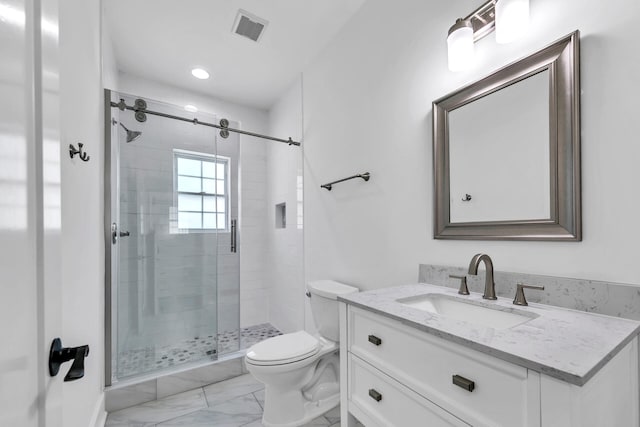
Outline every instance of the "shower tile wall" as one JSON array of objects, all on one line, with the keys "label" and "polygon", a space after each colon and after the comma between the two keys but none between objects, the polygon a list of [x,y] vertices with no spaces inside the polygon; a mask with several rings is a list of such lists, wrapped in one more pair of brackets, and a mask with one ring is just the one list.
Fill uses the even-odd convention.
[{"label": "shower tile wall", "polygon": [[[229,253],[230,237],[228,233],[204,233],[182,234],[170,233],[170,220],[175,217],[173,211],[173,149],[177,148],[206,153],[214,152],[214,132],[207,128],[152,117],[144,124],[136,123],[129,115],[121,114],[122,122],[131,129],[143,129],[143,135],[139,140],[128,144],[121,142],[121,201],[120,230],[131,232],[131,236],[122,238],[120,245],[120,285],[118,303],[119,340],[124,350],[170,345],[200,335],[215,335],[217,322],[219,332],[234,331],[239,327],[239,255]],[[238,158],[238,154],[227,153],[231,140],[238,135],[233,135],[219,147],[219,154]],[[238,199],[232,200],[231,215],[237,217]]]},{"label": "shower tile wall", "polygon": [[[267,155],[268,177],[268,208],[267,239],[268,249],[267,276],[271,284],[270,295],[270,322],[284,332],[292,332],[305,328],[305,304],[307,299],[304,295],[303,242],[303,167],[301,147],[295,147],[284,144],[269,144]],[[283,97],[270,111],[270,133],[274,135],[287,135],[296,140],[302,140],[302,102],[301,83],[298,79]],[[280,228],[275,226],[276,221],[275,206],[286,202],[286,227]],[[314,322],[310,321],[306,323],[309,329]]]},{"label": "shower tile wall", "polygon": [[[304,328],[304,308],[305,304],[303,260],[302,185],[302,168],[300,151],[283,144],[270,146],[268,159],[269,171],[269,180],[268,245],[267,277],[272,285],[270,291],[270,322],[285,332],[293,332]],[[286,202],[286,228],[276,228],[275,205]]]},{"label": "shower tile wall", "polygon": [[[241,292],[240,299],[240,326],[246,327],[269,322],[269,305],[268,301],[270,280],[266,277],[266,259],[265,232],[267,212],[266,196],[267,180],[266,147],[271,144],[277,144],[262,139],[241,135],[240,170],[240,211],[241,211],[239,240]],[[203,111],[207,111],[235,121],[239,128],[269,135],[268,112],[191,92],[187,92],[169,85],[159,83],[125,73],[120,72],[118,76],[119,87],[123,92],[134,93],[153,99],[161,99],[176,105],[195,104]],[[182,111],[178,115],[187,116],[190,114]],[[220,319],[220,324],[224,323],[224,319]],[[200,117],[200,112],[195,115]]]},{"label": "shower tile wall", "polygon": [[240,262],[241,279],[240,298],[241,303],[240,312],[240,324],[243,328],[269,321],[269,296],[268,292],[269,280],[265,276],[267,248],[265,244],[266,238],[267,216],[267,183],[266,176],[267,172],[266,151],[269,142],[264,140],[243,137],[241,148],[241,209],[242,215],[240,239]]}]

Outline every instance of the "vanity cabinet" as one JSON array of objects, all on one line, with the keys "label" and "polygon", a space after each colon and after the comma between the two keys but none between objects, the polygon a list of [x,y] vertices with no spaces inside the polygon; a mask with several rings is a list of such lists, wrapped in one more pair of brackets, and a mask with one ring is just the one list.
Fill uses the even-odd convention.
[{"label": "vanity cabinet", "polygon": [[[448,426],[468,427],[469,425],[397,381],[381,372],[368,363],[355,356],[349,359],[350,385],[350,398],[353,409],[366,416],[360,416],[360,420],[373,419],[377,423],[384,425],[408,426],[415,425],[415,420],[420,420],[420,425],[431,426]],[[366,425],[375,425],[367,422]]]},{"label": "vanity cabinet", "polygon": [[623,427],[638,426],[638,359],[636,338],[631,342],[584,386],[576,386],[447,340],[385,316],[341,302],[341,398],[343,427],[354,425],[352,414],[367,427],[382,426],[412,427],[417,426],[484,426],[489,427],[592,426]]}]

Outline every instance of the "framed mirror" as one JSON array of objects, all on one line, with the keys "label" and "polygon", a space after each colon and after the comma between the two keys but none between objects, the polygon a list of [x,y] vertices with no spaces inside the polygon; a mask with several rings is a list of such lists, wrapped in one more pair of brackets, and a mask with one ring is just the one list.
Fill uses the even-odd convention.
[{"label": "framed mirror", "polygon": [[580,139],[579,70],[579,32],[577,31],[551,45],[492,74],[433,102],[433,140],[435,200],[434,235],[436,239],[515,240],[581,241]]}]

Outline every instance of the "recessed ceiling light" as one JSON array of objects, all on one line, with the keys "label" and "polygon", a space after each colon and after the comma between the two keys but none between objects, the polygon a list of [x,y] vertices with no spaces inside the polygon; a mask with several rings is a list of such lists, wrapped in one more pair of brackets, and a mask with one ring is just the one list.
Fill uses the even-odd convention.
[{"label": "recessed ceiling light", "polygon": [[189,112],[190,112],[194,113],[198,111],[198,108],[196,106],[188,104],[189,105],[185,105],[184,109]]},{"label": "recessed ceiling light", "polygon": [[199,79],[207,79],[210,77],[209,73],[205,70],[200,68],[196,68],[191,71],[191,72],[193,76]]}]

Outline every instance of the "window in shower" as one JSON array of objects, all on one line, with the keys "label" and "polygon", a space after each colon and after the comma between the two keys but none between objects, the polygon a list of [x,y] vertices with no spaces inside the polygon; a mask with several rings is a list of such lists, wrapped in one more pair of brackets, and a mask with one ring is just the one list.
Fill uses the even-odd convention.
[{"label": "window in shower", "polygon": [[229,194],[228,183],[230,158],[225,157],[174,149],[174,199],[177,215],[177,231],[226,231],[229,227]]}]

